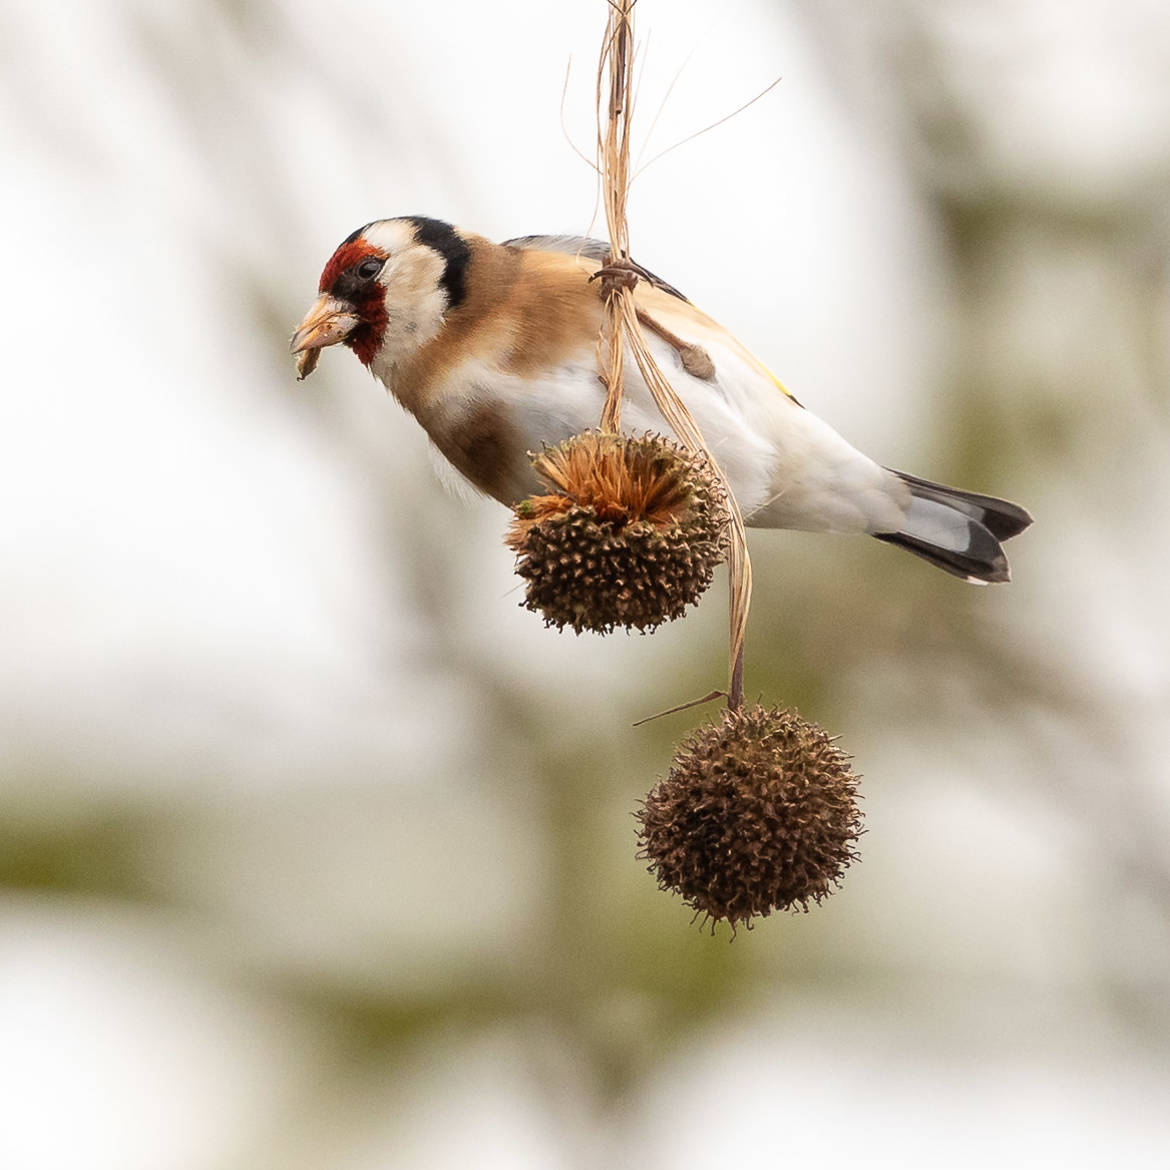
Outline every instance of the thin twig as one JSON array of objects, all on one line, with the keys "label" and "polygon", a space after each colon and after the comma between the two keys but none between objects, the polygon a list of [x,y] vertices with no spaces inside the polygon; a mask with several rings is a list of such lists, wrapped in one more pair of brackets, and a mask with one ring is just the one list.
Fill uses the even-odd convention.
[{"label": "thin twig", "polygon": [[639,727],[655,720],[699,706],[718,698],[728,698],[728,692],[716,689],[701,697],[675,706],[642,719],[635,722],[632,726]]},{"label": "thin twig", "polygon": [[678,148],[691,142],[735,117],[749,108],[764,97],[782,81],[783,77],[778,77],[753,97],[736,109],[712,123],[676,142],[639,166],[632,177],[631,182],[635,181],[645,170]]},{"label": "thin twig", "polygon": [[[672,94],[683,73],[698,49],[698,44],[691,51],[675,73],[665,91],[661,101],[647,130],[642,149],[642,153],[648,148],[654,132]],[[635,163],[635,178],[642,172],[641,153]]]},{"label": "thin twig", "polygon": [[567,61],[559,111],[561,128],[564,139],[573,151],[600,178],[600,170],[595,160],[591,160],[574,142],[569,132],[566,121],[565,113],[572,66],[572,59],[571,55]]}]

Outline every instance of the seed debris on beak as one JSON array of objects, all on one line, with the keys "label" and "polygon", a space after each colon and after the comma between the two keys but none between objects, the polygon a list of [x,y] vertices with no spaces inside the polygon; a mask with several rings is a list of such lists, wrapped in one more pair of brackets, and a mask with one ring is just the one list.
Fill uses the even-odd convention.
[{"label": "seed debris on beak", "polygon": [[316,368],[320,354],[320,349],[315,348],[302,351],[297,357],[296,364],[298,381],[304,381]]},{"label": "seed debris on beak", "polygon": [[305,380],[315,369],[322,349],[343,341],[360,322],[354,306],[348,302],[329,295],[322,295],[306,315],[291,339],[290,352],[297,357],[298,380]]}]

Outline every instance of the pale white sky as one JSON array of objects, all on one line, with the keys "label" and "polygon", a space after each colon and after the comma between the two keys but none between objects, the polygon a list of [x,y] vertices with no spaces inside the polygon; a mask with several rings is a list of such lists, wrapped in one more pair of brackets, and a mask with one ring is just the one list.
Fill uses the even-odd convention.
[{"label": "pale white sky", "polygon": [[[7,341],[0,411],[0,799],[13,823],[57,830],[144,808],[166,829],[132,847],[163,899],[200,908],[190,919],[98,897],[0,894],[0,1164],[7,1170],[185,1170],[245,1166],[377,1168],[636,1166],[641,1170],[869,1164],[915,1168],[1162,1166],[1170,1154],[1170,1063],[1156,1027],[1144,1048],[1093,990],[1111,972],[1165,986],[1166,926],[1116,872],[1116,901],[1100,908],[1111,820],[1092,838],[1058,810],[1094,784],[1140,795],[1156,828],[1170,815],[1163,746],[1169,711],[1165,401],[1143,396],[1139,356],[1093,331],[1166,255],[1117,256],[1114,270],[1063,242],[1059,265],[1019,268],[1017,327],[1003,329],[1002,366],[1042,376],[1069,353],[1067,312],[1083,311],[1084,381],[1068,379],[1069,404],[1093,397],[1105,417],[1071,442],[1068,467],[1024,482],[1040,522],[997,609],[952,609],[942,580],[936,623],[972,621],[1037,655],[1057,684],[1115,719],[1116,742],[1069,743],[1064,711],[1011,738],[981,681],[948,671],[917,679],[862,648],[841,692],[856,714],[848,740],[872,782],[865,862],[844,894],[811,916],[755,931],[758,997],[725,1010],[681,1044],[650,1082],[610,1106],[566,1037],[537,1019],[410,1044],[333,1096],[319,1088],[338,1058],[310,1012],[280,1011],[247,977],[312,978],[393,998],[473,974],[511,980],[550,924],[534,746],[491,739],[501,715],[473,686],[486,663],[603,773],[663,766],[627,723],[671,703],[699,645],[718,685],[722,595],[653,639],[558,639],[520,609],[499,508],[442,493],[420,432],[345,353],[328,352],[312,382],[296,385],[285,344],[335,243],[371,217],[425,212],[496,237],[590,227],[593,179],[563,140],[559,107],[567,57],[574,57],[564,121],[586,150],[602,3],[213,3],[67,0],[0,11],[0,246]],[[929,475],[944,462],[955,306],[939,227],[913,183],[907,143],[874,60],[916,5],[786,4],[643,0],[643,129],[684,61],[652,140],[660,150],[784,77],[774,93],[732,122],[661,160],[638,180],[632,203],[634,253],[739,333],[808,405],[881,460]],[[939,4],[947,88],[971,110],[996,182],[1081,213],[1141,205],[1163,220],[1170,128],[1170,30],[1164,4]],[[880,616],[897,579],[829,580],[880,566],[795,537],[760,550],[759,566],[808,598]],[[629,807],[609,791],[613,873],[598,900],[628,898]],[[635,997],[598,1006],[600,1030],[637,1031],[653,1008]],[[817,972],[857,963],[856,988],[820,987]],[[1069,783],[1045,800],[1027,782],[1048,771]],[[768,989],[809,967],[800,998]],[[727,946],[690,933],[681,947]]]}]

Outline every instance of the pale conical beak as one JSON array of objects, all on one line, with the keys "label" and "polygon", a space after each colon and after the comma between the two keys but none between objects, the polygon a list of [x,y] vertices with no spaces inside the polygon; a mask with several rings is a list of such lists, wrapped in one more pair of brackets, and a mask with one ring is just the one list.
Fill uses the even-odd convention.
[{"label": "pale conical beak", "polygon": [[290,352],[298,357],[297,365],[299,380],[306,378],[315,368],[321,349],[342,342],[361,321],[351,303],[323,294],[306,315],[291,339]]}]

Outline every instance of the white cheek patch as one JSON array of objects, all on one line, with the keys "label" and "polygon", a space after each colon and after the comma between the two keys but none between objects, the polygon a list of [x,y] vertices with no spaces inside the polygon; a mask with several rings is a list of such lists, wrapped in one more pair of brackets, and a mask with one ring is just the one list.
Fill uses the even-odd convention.
[{"label": "white cheek patch", "polygon": [[389,253],[389,257],[378,279],[383,288],[387,321],[381,345],[372,365],[373,372],[388,384],[392,384],[394,368],[439,334],[447,306],[447,297],[441,283],[445,270],[445,259],[432,248],[415,243],[410,225],[386,220],[366,230],[366,240]]},{"label": "white cheek patch", "polygon": [[379,278],[385,289],[385,303],[392,327],[397,324],[413,333],[423,333],[422,342],[437,333],[446,305],[446,295],[440,283],[445,267],[444,259],[429,248],[417,246],[408,251],[389,258]]}]

